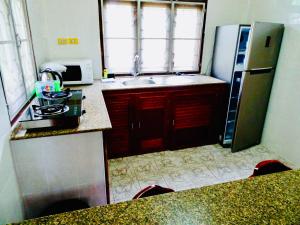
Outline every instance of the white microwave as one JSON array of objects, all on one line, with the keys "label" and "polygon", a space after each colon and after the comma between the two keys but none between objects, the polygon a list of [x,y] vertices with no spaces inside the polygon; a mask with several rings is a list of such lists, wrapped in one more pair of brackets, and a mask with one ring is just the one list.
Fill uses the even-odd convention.
[{"label": "white microwave", "polygon": [[63,84],[66,85],[88,84],[93,84],[93,65],[92,60],[88,59],[73,59],[71,60],[57,60],[51,63],[57,63],[63,65],[67,68],[66,72],[62,72]]}]

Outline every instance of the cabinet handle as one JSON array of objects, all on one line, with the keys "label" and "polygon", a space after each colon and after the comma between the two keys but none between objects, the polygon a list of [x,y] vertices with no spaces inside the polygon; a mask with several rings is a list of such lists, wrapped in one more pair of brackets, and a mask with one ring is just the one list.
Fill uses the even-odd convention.
[{"label": "cabinet handle", "polygon": [[131,129],[134,129],[134,123],[131,123]]},{"label": "cabinet handle", "polygon": [[172,125],[175,126],[175,120],[173,118],[172,123]]},{"label": "cabinet handle", "polygon": [[138,123],[138,127],[140,130],[141,126],[141,122]]}]

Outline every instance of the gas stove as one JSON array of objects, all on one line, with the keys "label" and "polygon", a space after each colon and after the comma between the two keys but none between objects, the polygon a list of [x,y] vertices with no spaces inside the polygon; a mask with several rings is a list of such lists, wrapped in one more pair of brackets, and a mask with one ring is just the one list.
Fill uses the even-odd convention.
[{"label": "gas stove", "polygon": [[82,100],[85,98],[82,94],[82,90],[67,90],[60,92],[43,92],[42,98],[35,98],[21,117],[20,122],[25,129],[43,129],[74,128],[78,127],[80,122],[80,118],[85,112],[85,110],[82,110]]},{"label": "gas stove", "polygon": [[49,101],[56,100],[63,100],[68,99],[72,97],[72,91],[69,89],[64,90],[59,92],[49,92],[43,91],[42,94],[42,98],[45,100],[51,100]]}]

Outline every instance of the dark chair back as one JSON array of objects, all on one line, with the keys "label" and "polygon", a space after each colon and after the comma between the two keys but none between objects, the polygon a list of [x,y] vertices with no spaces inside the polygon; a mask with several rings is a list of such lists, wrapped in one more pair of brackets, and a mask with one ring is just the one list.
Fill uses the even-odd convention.
[{"label": "dark chair back", "polygon": [[134,199],[138,199],[140,198],[152,196],[162,194],[173,192],[174,192],[174,190],[169,188],[165,188],[158,185],[152,185],[145,188],[136,194],[133,198]]},{"label": "dark chair back", "polygon": [[281,172],[289,170],[291,170],[292,169],[288,167],[279,161],[277,160],[266,160],[257,164],[252,175],[250,177],[260,176],[261,175],[265,175],[273,173]]}]

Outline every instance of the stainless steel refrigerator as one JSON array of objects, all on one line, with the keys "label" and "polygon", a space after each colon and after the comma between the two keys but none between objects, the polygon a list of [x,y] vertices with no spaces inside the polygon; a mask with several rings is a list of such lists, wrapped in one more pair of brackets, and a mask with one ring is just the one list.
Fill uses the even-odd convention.
[{"label": "stainless steel refrigerator", "polygon": [[284,24],[257,22],[251,25],[229,25],[217,27],[216,31],[213,60],[212,65],[212,76],[226,81],[231,85],[227,116],[224,133],[219,135],[222,146],[231,146],[233,153],[260,143],[266,114],[274,76],[284,30]]}]

